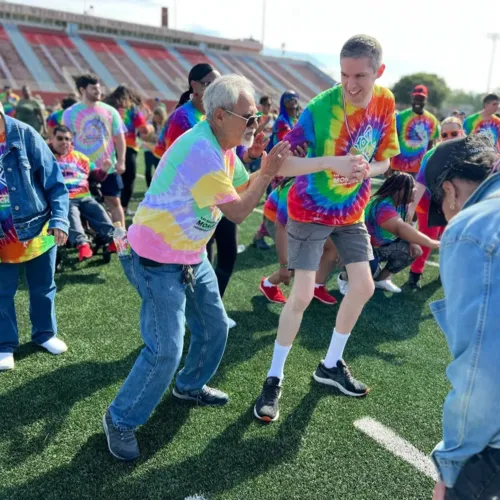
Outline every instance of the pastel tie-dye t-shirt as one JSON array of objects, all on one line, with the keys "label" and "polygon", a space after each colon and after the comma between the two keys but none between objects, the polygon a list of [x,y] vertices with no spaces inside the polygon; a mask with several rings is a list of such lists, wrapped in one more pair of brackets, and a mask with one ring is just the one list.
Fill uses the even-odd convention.
[{"label": "pastel tie-dye t-shirt", "polygon": [[121,108],[119,112],[126,130],[125,137],[127,147],[138,151],[139,147],[137,141],[137,133],[143,129],[147,129],[148,126],[146,118],[139,108],[138,106],[133,106],[127,109]]},{"label": "pastel tie-dye t-shirt", "polygon": [[118,111],[114,108],[102,102],[98,102],[93,106],[87,106],[82,103],[78,103],[65,110],[63,114],[63,124],[69,128],[73,134],[73,139],[74,149],[82,153],[86,156],[100,169],[103,165],[104,160],[110,159],[112,163],[112,167],[108,173],[113,173],[116,162],[116,158],[114,141],[114,137],[126,132],[124,125]]},{"label": "pastel tie-dye t-shirt", "polygon": [[464,131],[468,135],[482,133],[488,136],[493,146],[500,152],[500,118],[494,115],[488,119],[484,119],[481,112],[479,112],[466,118],[463,124]]},{"label": "pastel tie-dye t-shirt", "polygon": [[[379,86],[374,87],[372,99],[366,108],[357,108],[346,102],[348,129],[344,115],[343,94],[342,85],[337,85],[314,98],[300,116],[298,123],[285,139],[290,142],[292,150],[307,141],[309,157],[333,156],[346,156],[353,147],[369,161],[381,161],[389,159],[399,153],[395,119],[395,106],[394,97],[390,90]],[[371,186],[370,178],[360,182],[353,182],[330,171],[321,172],[297,177],[288,194],[288,216],[295,221],[323,224],[330,226],[343,226],[350,225],[363,221],[364,211],[369,199]]]},{"label": "pastel tie-dye t-shirt", "polygon": [[14,224],[7,183],[3,166],[3,157],[6,151],[6,144],[5,133],[0,135],[0,225],[5,236],[0,238],[0,263],[16,264],[29,261],[40,256],[55,245],[54,237],[48,234],[48,222],[44,226],[40,235],[27,242],[20,242],[15,229]]},{"label": "pastel tie-dye t-shirt", "polygon": [[59,109],[51,114],[48,118],[47,120],[47,124],[49,131],[53,131],[54,128],[59,125],[62,124],[62,118],[64,111],[63,109]]},{"label": "pastel tie-dye t-shirt", "polygon": [[389,197],[381,200],[381,199],[375,196],[369,202],[365,210],[365,222],[371,241],[372,247],[379,247],[390,243],[396,240],[397,236],[383,228],[382,225],[389,220],[396,217],[403,218],[403,207],[396,207],[393,199]]},{"label": "pastel tie-dye t-shirt", "polygon": [[428,149],[429,142],[438,139],[440,134],[440,126],[436,117],[424,109],[424,114],[419,115],[410,108],[397,114],[396,119],[400,150],[400,154],[392,158],[391,167],[394,170],[410,173],[415,173],[419,170],[421,161]]},{"label": "pastel tie-dye t-shirt", "polygon": [[191,101],[189,101],[175,110],[169,117],[165,125],[158,138],[157,143],[153,152],[157,157],[161,158],[177,138],[195,126],[199,122],[205,119],[205,116],[195,108]]},{"label": "pastel tie-dye t-shirt", "polygon": [[91,171],[95,169],[95,165],[91,163],[87,157],[81,153],[74,150],[64,156],[56,155],[56,160],[60,168],[63,175],[65,184],[69,192],[69,199],[78,199],[90,196],[89,183],[89,176]]},{"label": "pastel tie-dye t-shirt", "polygon": [[233,149],[226,151],[222,150],[207,121],[203,121],[184,134],[162,157],[151,185],[137,211],[128,233],[128,240],[132,248],[138,255],[161,263],[182,264],[198,264],[202,260],[207,242],[211,237],[222,214],[217,205],[226,203],[239,199],[235,189],[245,184],[250,177]]}]

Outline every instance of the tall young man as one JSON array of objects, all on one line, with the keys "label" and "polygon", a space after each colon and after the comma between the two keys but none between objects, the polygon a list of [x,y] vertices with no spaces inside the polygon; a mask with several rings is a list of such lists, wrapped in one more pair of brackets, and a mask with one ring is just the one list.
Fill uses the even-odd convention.
[{"label": "tall young man", "polygon": [[67,109],[63,114],[62,122],[73,133],[74,143],[74,149],[86,155],[97,168],[102,168],[105,160],[111,160],[112,165],[107,178],[102,184],[101,188],[106,204],[110,210],[113,222],[121,222],[125,228],[125,216],[120,200],[120,196],[123,185],[121,177],[125,170],[125,162],[126,144],[124,134],[126,130],[118,111],[112,107],[100,101],[101,97],[101,90],[99,81],[94,75],[86,74],[76,78],[76,85],[81,97],[81,101]]},{"label": "tall young man", "polygon": [[499,108],[499,97],[494,94],[488,94],[483,100],[483,111],[474,114],[466,118],[463,124],[464,131],[467,135],[481,133],[488,135],[492,143],[499,153],[500,151],[500,119],[496,114]]},{"label": "tall young man", "polygon": [[433,142],[439,138],[440,130],[439,122],[435,116],[425,109],[428,96],[428,88],[424,85],[415,85],[412,95],[412,107],[405,110],[397,114],[396,120],[399,143],[401,152],[392,159],[391,166],[392,170],[409,173],[415,177],[419,170],[421,162],[426,152],[433,147]]},{"label": "tall young man", "polygon": [[331,236],[349,275],[349,289],[339,309],[329,349],[313,376],[317,382],[337,387],[346,395],[359,396],[368,393],[368,388],[353,378],[342,358],[345,345],[365,304],[373,294],[374,286],[370,271],[369,261],[373,258],[369,236],[363,220],[363,212],[370,195],[370,177],[382,174],[389,168],[389,159],[399,153],[396,130],[394,97],[390,91],[375,84],[386,68],[382,63],[382,50],[378,41],[367,35],[357,35],[348,40],[343,47],[340,55],[341,84],[322,93],[311,101],[286,139],[294,150],[307,143],[309,157],[332,157],[349,160],[360,155],[368,162],[364,180],[354,181],[326,171],[297,177],[288,195],[288,267],[296,272],[291,294],[281,314],[271,367],[254,409],[254,416],[268,422],[279,419],[278,401],[281,394],[285,362],[300,326],[303,314],[313,297],[316,273],[326,239]]}]

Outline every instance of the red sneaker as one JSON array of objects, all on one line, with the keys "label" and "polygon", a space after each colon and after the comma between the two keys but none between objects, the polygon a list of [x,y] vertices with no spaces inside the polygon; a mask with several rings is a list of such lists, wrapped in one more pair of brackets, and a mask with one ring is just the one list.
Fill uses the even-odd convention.
[{"label": "red sneaker", "polygon": [[90,259],[93,255],[93,251],[88,243],[83,243],[85,244],[80,245],[77,247],[78,251],[78,256],[79,262]]},{"label": "red sneaker", "polygon": [[267,279],[262,277],[259,289],[261,292],[270,302],[284,304],[287,300],[278,285],[269,287],[264,285],[264,281]]},{"label": "red sneaker", "polygon": [[321,302],[325,304],[332,305],[336,304],[337,302],[336,298],[329,294],[326,289],[325,285],[318,286],[316,286],[314,292],[314,298],[318,299]]},{"label": "red sneaker", "polygon": [[107,248],[110,253],[117,253],[117,249],[114,241],[112,241],[108,246]]}]

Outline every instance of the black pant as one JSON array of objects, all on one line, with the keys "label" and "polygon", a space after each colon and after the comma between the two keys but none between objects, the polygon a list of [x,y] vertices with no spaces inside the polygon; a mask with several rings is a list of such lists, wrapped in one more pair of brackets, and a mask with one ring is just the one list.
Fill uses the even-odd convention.
[{"label": "black pant", "polygon": [[500,449],[488,447],[486,449],[470,458],[465,464],[462,469],[453,488],[446,490],[445,500],[492,500],[497,498],[500,494]]},{"label": "black pant", "polygon": [[159,160],[150,150],[146,150],[144,154],[145,164],[145,176],[148,189],[151,184],[152,179],[153,175],[153,167],[155,170],[158,165]]},{"label": "black pant", "polygon": [[214,265],[214,241],[216,242],[217,248],[217,264],[215,271],[217,277],[220,294],[223,297],[233,271],[237,256],[237,225],[225,217],[222,218],[217,226],[214,234],[207,245],[207,252],[210,262]]},{"label": "black pant", "polygon": [[125,171],[122,175],[123,187],[121,194],[121,203],[123,207],[127,208],[133,193],[134,183],[136,178],[137,162],[137,151],[131,148],[126,148]]}]

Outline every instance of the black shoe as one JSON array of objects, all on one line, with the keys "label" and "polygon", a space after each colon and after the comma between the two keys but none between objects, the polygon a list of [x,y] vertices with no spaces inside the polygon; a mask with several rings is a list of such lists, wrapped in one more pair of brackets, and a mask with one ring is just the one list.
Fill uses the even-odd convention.
[{"label": "black shoe", "polygon": [[266,422],[275,422],[279,417],[279,402],[282,392],[282,388],[280,384],[280,379],[277,377],[268,377],[265,382],[260,396],[258,398],[254,406],[254,415],[256,418]]},{"label": "black shoe", "polygon": [[264,237],[256,239],[256,238],[253,239],[253,243],[258,249],[263,250],[268,250],[271,248],[266,242],[264,238]]},{"label": "black shoe", "polygon": [[119,430],[113,423],[108,409],[103,417],[103,427],[107,440],[109,450],[112,455],[120,460],[129,461],[137,459],[140,455],[138,444],[133,430]]},{"label": "black shoe", "polygon": [[422,275],[421,273],[417,273],[410,271],[408,284],[411,289],[417,290],[421,288],[422,287],[421,280]]},{"label": "black shoe", "polygon": [[341,391],[345,395],[357,397],[366,395],[370,389],[364,384],[354,379],[344,361],[339,360],[336,367],[330,368],[326,368],[321,361],[313,375],[314,379],[319,383],[335,387]]},{"label": "black shoe", "polygon": [[177,398],[183,400],[193,401],[202,406],[223,406],[230,400],[227,394],[217,389],[211,388],[205,385],[200,391],[191,391],[193,392],[181,391],[176,385],[173,390],[173,395]]}]

